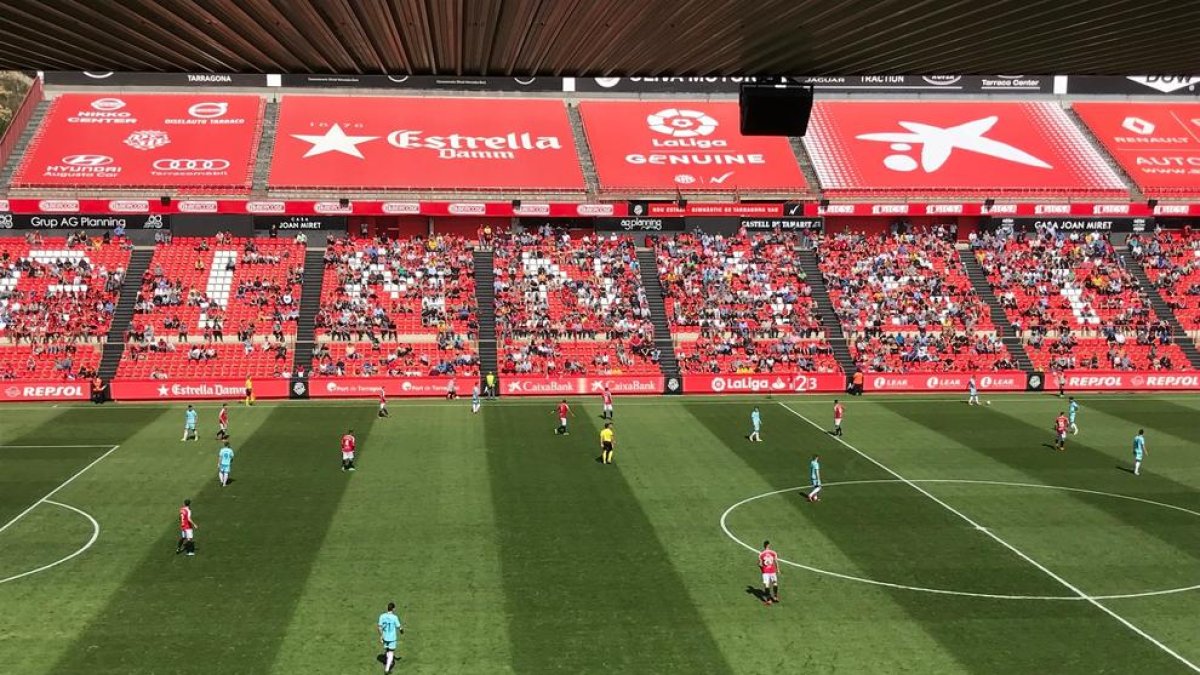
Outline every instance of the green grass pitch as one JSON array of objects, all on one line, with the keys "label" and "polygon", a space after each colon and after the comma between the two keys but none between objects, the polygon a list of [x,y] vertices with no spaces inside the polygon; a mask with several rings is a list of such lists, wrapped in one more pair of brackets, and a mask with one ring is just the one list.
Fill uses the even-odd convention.
[{"label": "green grass pitch", "polygon": [[[830,398],[618,398],[616,465],[597,464],[600,400],[575,400],[571,435],[555,436],[554,400],[504,400],[472,416],[468,402],[392,402],[390,419],[377,419],[372,402],[283,403],[231,407],[235,482],[222,489],[216,479],[215,404],[200,405],[202,441],[181,443],[183,408],[163,405],[21,406],[0,409],[0,673],[379,673],[375,618],[394,599],[406,626],[396,672],[421,673],[1168,673],[1193,671],[1200,658],[1200,396],[1081,396],[1080,430],[1062,454],[1051,449],[1051,423],[1065,402],[1048,395],[992,396],[992,406],[973,408],[949,397],[848,399],[844,443],[829,436]],[[761,604],[756,556],[729,536],[755,547],[768,538],[783,558],[780,605]],[[177,507],[190,497],[198,526],[196,557],[175,556]],[[350,427],[360,438],[359,471],[341,473],[337,440]],[[821,454],[825,486],[820,504],[803,499],[812,454]],[[1131,475],[1131,438],[1144,426],[1149,446],[1142,476]],[[746,441],[752,406],[762,407],[764,442]]]}]

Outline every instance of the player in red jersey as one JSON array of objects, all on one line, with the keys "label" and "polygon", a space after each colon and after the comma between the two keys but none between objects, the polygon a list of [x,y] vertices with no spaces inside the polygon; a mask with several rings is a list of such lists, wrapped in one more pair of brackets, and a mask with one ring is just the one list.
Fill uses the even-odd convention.
[{"label": "player in red jersey", "polygon": [[844,415],[844,407],[839,401],[835,399],[833,409],[834,430],[832,431],[832,435],[837,436],[842,436],[842,422]]},{"label": "player in red jersey", "polygon": [[379,391],[379,406],[378,417],[383,418],[391,416],[387,408],[387,397],[385,388],[381,387]]},{"label": "player in red jersey", "polygon": [[613,420],[613,405],[611,392],[607,384],[602,391],[603,411],[601,417],[602,419]]},{"label": "player in red jersey", "polygon": [[342,465],[342,471],[355,471],[356,469],[354,465],[356,445],[356,439],[351,428],[342,436],[341,443]]},{"label": "player in red jersey", "polygon": [[559,435],[569,435],[568,426],[568,416],[574,417],[573,412],[567,403],[565,399],[562,399],[556,410],[559,420],[559,426],[555,429],[555,433]]},{"label": "player in red jersey", "polygon": [[1057,435],[1056,446],[1059,451],[1064,451],[1066,438],[1070,425],[1069,418],[1061,410],[1059,415],[1055,420],[1055,430]]},{"label": "player in red jersey", "polygon": [[177,547],[176,554],[186,551],[187,556],[195,556],[194,537],[194,531],[197,527],[193,520],[190,505],[190,499],[185,499],[179,510],[180,524],[180,537]]},{"label": "player in red jersey", "polygon": [[219,429],[216,436],[216,440],[225,440],[229,439],[228,428],[228,415],[227,404],[223,404],[218,415],[218,419]]},{"label": "player in red jersey", "polygon": [[771,549],[769,541],[764,541],[762,550],[758,556],[764,590],[763,595],[763,602],[768,605],[780,602],[778,583],[778,557],[775,551]]}]

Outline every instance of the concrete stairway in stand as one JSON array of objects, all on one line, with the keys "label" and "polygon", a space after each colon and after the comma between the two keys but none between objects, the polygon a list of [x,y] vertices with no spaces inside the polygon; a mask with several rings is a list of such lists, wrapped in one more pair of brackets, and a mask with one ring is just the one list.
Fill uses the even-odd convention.
[{"label": "concrete stairway in stand", "polygon": [[1017,335],[999,302],[985,273],[977,259],[969,249],[959,248],[957,253],[977,294],[988,306],[991,320],[1018,368],[1027,372],[1032,371],[1033,367],[1022,341],[1021,336]]},{"label": "concrete stairway in stand", "polygon": [[23,158],[28,147],[40,127],[50,105],[50,100],[42,100],[37,103],[35,108],[25,127],[22,131],[5,166],[0,169],[0,189],[9,185],[13,174]]},{"label": "concrete stairway in stand", "polygon": [[801,267],[807,276],[807,282],[812,289],[812,296],[815,302],[818,315],[821,320],[825,335],[836,359],[845,374],[850,375],[858,369],[850,352],[845,334],[835,312],[822,275],[814,249],[804,249],[799,252]]},{"label": "concrete stairway in stand", "polygon": [[659,276],[655,252],[650,249],[638,249],[637,254],[642,284],[651,313],[651,320],[654,330],[656,347],[660,350],[660,367],[666,378],[679,378],[680,371],[673,343],[670,327],[665,308],[665,299]]},{"label": "concrete stairway in stand", "polygon": [[140,291],[143,275],[148,268],[154,252],[153,246],[135,247],[126,270],[118,302],[114,310],[113,319],[106,337],[99,368],[99,374],[105,381],[111,381],[116,375],[125,346],[125,336],[134,315],[134,308]]},{"label": "concrete stairway in stand", "polygon": [[307,247],[305,257],[297,330],[296,342],[293,352],[293,371],[302,370],[306,373],[311,373],[312,365],[312,356],[315,345],[315,319],[320,309],[321,297],[325,266],[324,257],[324,247]]},{"label": "concrete stairway in stand", "polygon": [[1139,282],[1149,298],[1152,308],[1159,319],[1165,321],[1170,326],[1173,339],[1180,347],[1194,369],[1200,369],[1200,352],[1194,342],[1188,335],[1171,308],[1167,304],[1151,282],[1142,265],[1130,257],[1127,249],[1117,251],[1125,260],[1126,266],[1131,273]]},{"label": "concrete stairway in stand", "polygon": [[581,113],[576,105],[567,104],[567,108],[575,143],[578,150],[578,156],[588,193],[594,195],[598,193],[599,188],[598,179],[593,157],[583,124]]},{"label": "concrete stairway in stand", "polygon": [[[498,374],[498,358],[495,314],[494,255],[492,249],[481,247],[476,248],[473,253],[474,272],[478,322],[478,332],[477,336],[480,365],[481,387],[483,377],[490,372]],[[501,382],[500,391],[504,386]]]},{"label": "concrete stairway in stand", "polygon": [[266,101],[263,114],[262,130],[257,151],[252,186],[255,194],[262,195],[267,194],[270,167],[276,136],[276,128],[280,103],[273,101]]}]

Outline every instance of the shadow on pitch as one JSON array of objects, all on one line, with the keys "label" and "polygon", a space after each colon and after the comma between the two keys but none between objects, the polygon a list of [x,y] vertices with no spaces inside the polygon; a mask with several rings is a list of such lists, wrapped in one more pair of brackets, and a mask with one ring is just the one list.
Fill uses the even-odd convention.
[{"label": "shadow on pitch", "polygon": [[1127,466],[1121,465],[1117,465],[1115,468],[1121,471],[1128,472],[1126,473],[1134,474],[1134,470]]},{"label": "shadow on pitch", "polygon": [[748,585],[745,590],[746,593],[755,597],[760,602],[765,602],[768,596],[764,590],[752,585]]}]

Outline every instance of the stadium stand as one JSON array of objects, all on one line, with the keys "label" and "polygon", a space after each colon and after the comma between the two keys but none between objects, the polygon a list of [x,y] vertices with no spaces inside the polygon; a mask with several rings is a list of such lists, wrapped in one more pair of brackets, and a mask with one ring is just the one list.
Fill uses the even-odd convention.
[{"label": "stadium stand", "polygon": [[314,353],[316,374],[370,376],[390,373],[410,375],[476,375],[478,370],[478,357],[473,344],[478,330],[471,246],[464,237],[444,235],[397,240],[340,238],[329,241],[325,255],[326,268],[320,310],[316,319],[316,337],[321,344]]},{"label": "stadium stand", "polygon": [[1128,241],[1131,256],[1141,262],[1149,278],[1182,325],[1195,339],[1200,335],[1200,234],[1189,227],[1183,230],[1168,231],[1164,229],[1149,235],[1132,235]]},{"label": "stadium stand", "polygon": [[99,363],[101,341],[110,326],[130,256],[128,243],[122,237],[91,237],[81,232],[67,237],[44,237],[34,232],[23,238],[0,238],[0,379],[36,378],[43,379],[73,379],[92,376]]},{"label": "stadium stand", "polygon": [[931,230],[872,236],[847,232],[821,238],[817,249],[822,274],[834,309],[847,336],[851,352],[860,369],[872,372],[916,372],[1009,369],[1013,367],[1009,354],[993,327],[987,306],[975,291],[957,255],[952,228],[940,226]]},{"label": "stadium stand", "polygon": [[163,374],[190,376],[205,375],[226,377],[263,376],[290,371],[291,342],[295,340],[304,256],[304,246],[291,240],[237,238],[222,234],[212,238],[177,238],[159,245],[143,278],[133,320],[127,333],[128,346],[117,374],[121,377],[162,379]]},{"label": "stadium stand", "polygon": [[707,234],[686,234],[657,242],[656,249],[660,279],[666,299],[665,307],[673,332],[682,373],[795,372],[836,372],[840,370],[823,333],[805,271],[801,269],[797,250],[804,236],[792,233],[747,233],[727,237]]},{"label": "stadium stand", "polygon": [[586,236],[576,240],[545,230],[538,233],[523,232],[495,243],[495,274],[496,322],[502,374],[596,374],[605,375],[657,373],[659,353],[653,342],[653,330],[648,303],[640,279],[636,248],[628,236]]},{"label": "stadium stand", "polygon": [[1176,344],[1165,321],[1155,315],[1145,290],[1128,270],[1123,256],[1118,256],[1108,238],[1099,233],[1069,234],[1046,228],[1028,233],[1015,233],[1005,230],[973,237],[972,246],[1015,330],[1024,337],[1031,362],[1040,369],[1170,370],[1187,368],[1187,359]]}]

